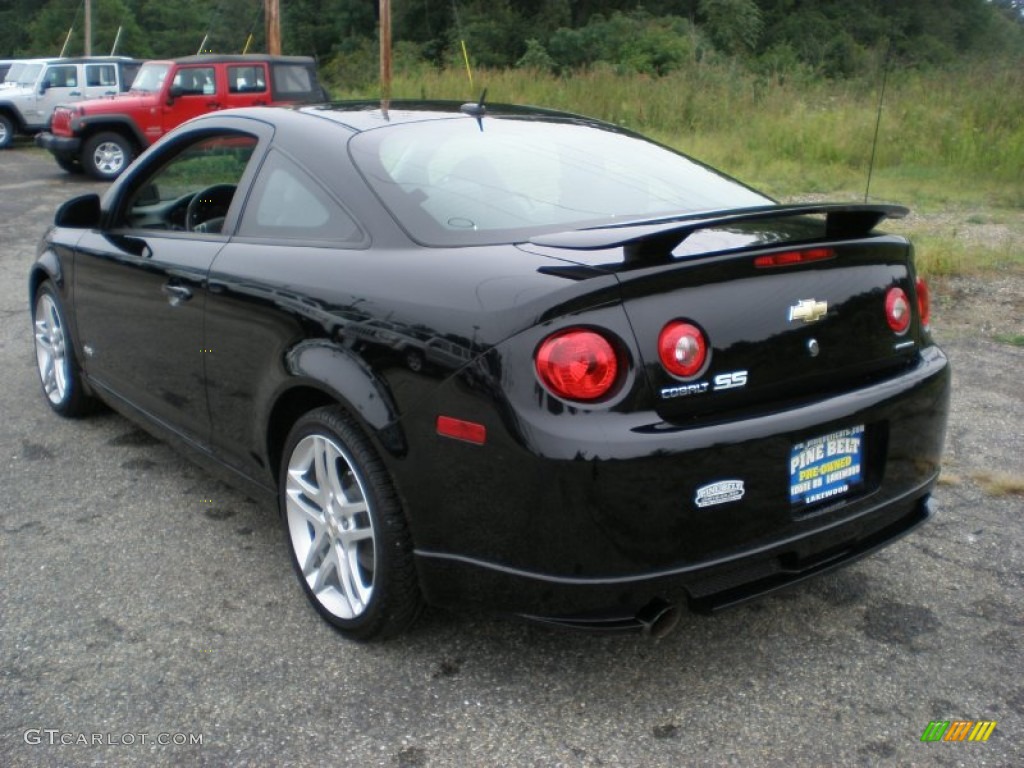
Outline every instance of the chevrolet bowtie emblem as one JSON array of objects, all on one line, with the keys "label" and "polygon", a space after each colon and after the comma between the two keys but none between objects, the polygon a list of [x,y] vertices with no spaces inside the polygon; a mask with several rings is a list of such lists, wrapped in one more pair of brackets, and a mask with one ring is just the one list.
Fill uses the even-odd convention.
[{"label": "chevrolet bowtie emblem", "polygon": [[807,323],[816,322],[826,315],[828,311],[828,304],[824,301],[817,301],[813,299],[801,300],[795,305],[789,307],[788,314],[788,318],[790,322],[797,320]]}]

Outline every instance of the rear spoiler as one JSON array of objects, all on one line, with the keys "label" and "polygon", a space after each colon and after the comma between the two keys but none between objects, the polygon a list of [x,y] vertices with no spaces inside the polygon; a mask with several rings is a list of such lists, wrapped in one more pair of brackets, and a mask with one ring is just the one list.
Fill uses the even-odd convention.
[{"label": "rear spoiler", "polygon": [[832,238],[852,238],[869,234],[882,220],[904,218],[910,210],[902,206],[875,204],[821,203],[763,206],[690,214],[661,219],[640,221],[540,235],[531,238],[529,242],[535,245],[575,250],[597,250],[620,247],[625,248],[626,261],[641,261],[652,257],[656,258],[670,252],[695,231],[719,227],[739,222],[758,221],[818,214],[825,214],[826,236]]}]

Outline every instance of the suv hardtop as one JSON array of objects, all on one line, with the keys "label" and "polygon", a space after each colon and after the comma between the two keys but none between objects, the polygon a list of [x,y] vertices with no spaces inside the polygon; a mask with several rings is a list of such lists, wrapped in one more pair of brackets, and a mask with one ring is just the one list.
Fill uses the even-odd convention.
[{"label": "suv hardtop", "polygon": [[83,171],[100,180],[115,179],[139,153],[170,130],[188,119],[211,111],[239,107],[312,103],[326,100],[326,95],[317,78],[316,64],[311,57],[250,54],[246,55],[199,55],[170,60],[149,60],[141,68],[129,92],[113,98],[87,101],[56,108],[49,131],[36,136],[36,143],[50,151],[63,169],[73,172]]},{"label": "suv hardtop", "polygon": [[86,57],[25,60],[17,70],[14,84],[0,90],[0,149],[11,145],[15,135],[36,133],[46,128],[56,105],[117,94],[127,90],[142,64],[141,60],[125,57]]}]

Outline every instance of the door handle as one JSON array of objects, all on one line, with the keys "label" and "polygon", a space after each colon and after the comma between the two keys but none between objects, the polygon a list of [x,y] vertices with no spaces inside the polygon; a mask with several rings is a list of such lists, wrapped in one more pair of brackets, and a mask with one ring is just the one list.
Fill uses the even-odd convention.
[{"label": "door handle", "polygon": [[191,299],[193,295],[191,290],[184,286],[169,283],[165,283],[160,290],[169,298],[169,303],[173,306],[178,306]]}]

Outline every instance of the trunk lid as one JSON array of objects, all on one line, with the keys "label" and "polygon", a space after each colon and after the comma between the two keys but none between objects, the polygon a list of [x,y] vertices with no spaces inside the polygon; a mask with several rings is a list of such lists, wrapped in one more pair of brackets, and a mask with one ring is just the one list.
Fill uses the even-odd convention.
[{"label": "trunk lid", "polygon": [[[657,414],[670,423],[711,422],[735,418],[747,409],[794,406],[806,400],[856,388],[887,377],[914,364],[921,339],[917,320],[911,246],[902,238],[870,233],[881,217],[902,215],[906,209],[884,206],[780,206],[562,234],[534,241],[544,247],[558,246],[563,259],[616,272]],[[659,333],[672,320],[684,320],[701,328],[707,341],[707,364],[695,375],[684,378],[669,373],[659,359]],[[910,302],[914,319],[904,333],[895,333],[887,322],[886,296],[893,287],[901,288]],[[806,262],[787,255],[812,253]]]}]

